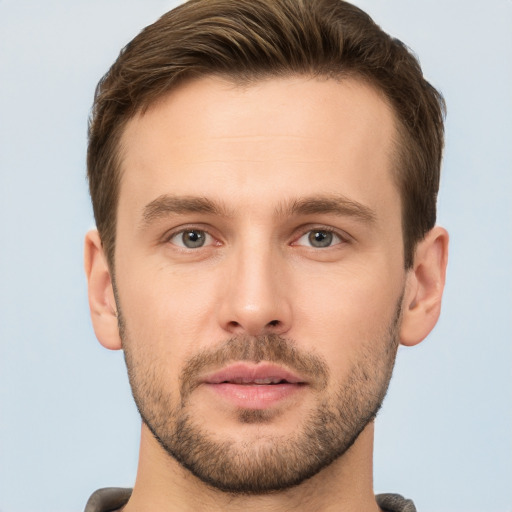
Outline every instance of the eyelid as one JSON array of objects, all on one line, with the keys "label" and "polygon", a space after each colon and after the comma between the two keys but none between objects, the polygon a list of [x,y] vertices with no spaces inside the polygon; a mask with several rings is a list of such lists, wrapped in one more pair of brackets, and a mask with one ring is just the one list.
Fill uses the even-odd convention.
[{"label": "eyelid", "polygon": [[[195,251],[200,248],[209,247],[213,245],[221,245],[220,241],[210,231],[208,227],[195,224],[190,225],[186,225],[177,227],[170,230],[166,232],[162,238],[162,242],[171,244],[179,249],[189,251]],[[197,248],[189,248],[183,245],[177,244],[172,242],[172,239],[179,235],[180,235],[188,231],[199,231],[205,233],[206,235],[211,241],[206,243],[202,246]]]},{"label": "eyelid", "polygon": [[[349,243],[352,241],[352,237],[344,231],[327,225],[317,224],[307,224],[309,225],[302,226],[296,230],[290,245],[298,246],[297,241],[304,236],[313,231],[324,231],[332,234],[338,237],[341,241],[329,247],[333,247],[342,243]],[[175,237],[187,231],[200,231],[205,233],[214,242],[206,244],[201,247],[208,247],[212,245],[223,245],[219,238],[212,234],[209,226],[198,224],[191,224],[176,227],[166,232],[162,237],[162,243],[172,243],[171,240]],[[174,246],[186,250],[195,250],[173,243]]]},{"label": "eyelid", "polygon": [[341,230],[335,228],[331,226],[323,225],[311,224],[306,226],[303,226],[297,230],[297,234],[295,235],[291,244],[293,246],[309,247],[311,248],[318,249],[314,247],[296,243],[303,237],[314,231],[321,231],[333,234],[340,239],[340,242],[334,244],[323,249],[327,249],[343,244],[352,242],[352,237],[345,232]]}]

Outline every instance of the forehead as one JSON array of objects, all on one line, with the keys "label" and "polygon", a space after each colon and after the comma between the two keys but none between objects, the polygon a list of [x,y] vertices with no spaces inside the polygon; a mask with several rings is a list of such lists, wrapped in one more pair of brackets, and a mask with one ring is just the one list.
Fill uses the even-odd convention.
[{"label": "forehead", "polygon": [[294,77],[263,80],[247,86],[241,86],[217,77],[207,77],[183,84],[157,101],[144,113],[138,114],[127,123],[121,142],[122,169],[120,189],[120,206],[128,200],[135,209],[140,208],[162,194],[193,195],[231,201],[235,208],[247,206],[247,199],[262,206],[274,201],[310,194],[340,193],[360,202],[377,201],[386,192],[396,195],[393,177],[394,150],[396,134],[394,114],[386,101],[369,85],[351,78],[341,80]]}]

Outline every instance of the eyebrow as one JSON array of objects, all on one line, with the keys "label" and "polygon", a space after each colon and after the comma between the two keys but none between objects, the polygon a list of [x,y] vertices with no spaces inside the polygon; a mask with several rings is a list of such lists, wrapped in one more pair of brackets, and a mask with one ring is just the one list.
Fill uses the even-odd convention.
[{"label": "eyebrow", "polygon": [[[284,202],[276,208],[274,213],[276,217],[284,217],[298,215],[331,214],[339,216],[351,217],[369,224],[375,223],[376,213],[370,207],[341,195],[336,194],[307,197]],[[234,215],[232,211],[228,210],[223,204],[204,197],[188,196],[174,196],[165,194],[160,196],[146,205],[143,210],[142,219],[142,227],[147,226],[152,222],[172,214],[179,215],[194,213],[199,213],[217,216],[229,217]]]},{"label": "eyebrow", "polygon": [[154,221],[172,214],[182,215],[192,213],[200,213],[219,216],[229,216],[229,213],[225,207],[219,203],[210,200],[204,197],[186,196],[179,196],[163,195],[148,203],[144,208],[142,218],[142,225],[146,226]]},{"label": "eyebrow", "polygon": [[326,195],[302,198],[280,205],[276,210],[276,216],[306,215],[319,214],[333,214],[338,216],[351,217],[369,224],[375,223],[376,219],[376,214],[374,210],[367,206],[359,202],[350,199],[342,195],[335,194],[331,195]]}]

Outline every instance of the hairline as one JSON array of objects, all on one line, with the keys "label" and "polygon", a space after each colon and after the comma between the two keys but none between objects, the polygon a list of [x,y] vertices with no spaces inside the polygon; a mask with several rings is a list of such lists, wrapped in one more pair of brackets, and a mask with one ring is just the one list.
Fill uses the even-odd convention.
[{"label": "hairline", "polygon": [[[113,143],[113,165],[115,189],[115,199],[113,220],[110,228],[111,232],[111,244],[106,249],[107,262],[113,275],[115,267],[115,260],[119,201],[123,174],[124,152],[126,148],[123,143],[124,135],[129,122],[139,116],[143,116],[180,87],[208,78],[220,78],[237,88],[251,87],[268,80],[276,80],[293,77],[312,79],[334,80],[339,82],[349,80],[370,87],[386,104],[390,110],[394,126],[394,131],[391,142],[390,161],[390,168],[391,177],[400,197],[401,226],[404,267],[407,269],[412,265],[407,254],[404,211],[404,197],[401,176],[404,170],[405,158],[409,151],[406,141],[412,139],[407,128],[400,118],[396,109],[384,90],[373,80],[364,74],[351,69],[343,69],[337,71],[299,72],[291,70],[275,72],[269,71],[258,73],[241,74],[236,72],[208,70],[204,71],[194,70],[181,76],[166,88],[153,96],[149,94],[138,107],[126,113],[117,124],[112,133]],[[409,248],[412,253],[419,240],[416,240],[415,244]]]}]

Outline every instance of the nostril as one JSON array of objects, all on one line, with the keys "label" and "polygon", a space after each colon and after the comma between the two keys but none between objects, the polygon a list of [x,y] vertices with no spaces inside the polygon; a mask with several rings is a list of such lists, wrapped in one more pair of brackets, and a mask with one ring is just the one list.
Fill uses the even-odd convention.
[{"label": "nostril", "polygon": [[281,320],[273,320],[266,323],[252,322],[248,321],[247,323],[239,322],[235,320],[232,320],[227,323],[226,328],[230,333],[236,335],[241,334],[256,335],[267,334],[271,332],[276,332],[281,329],[284,324]]}]

